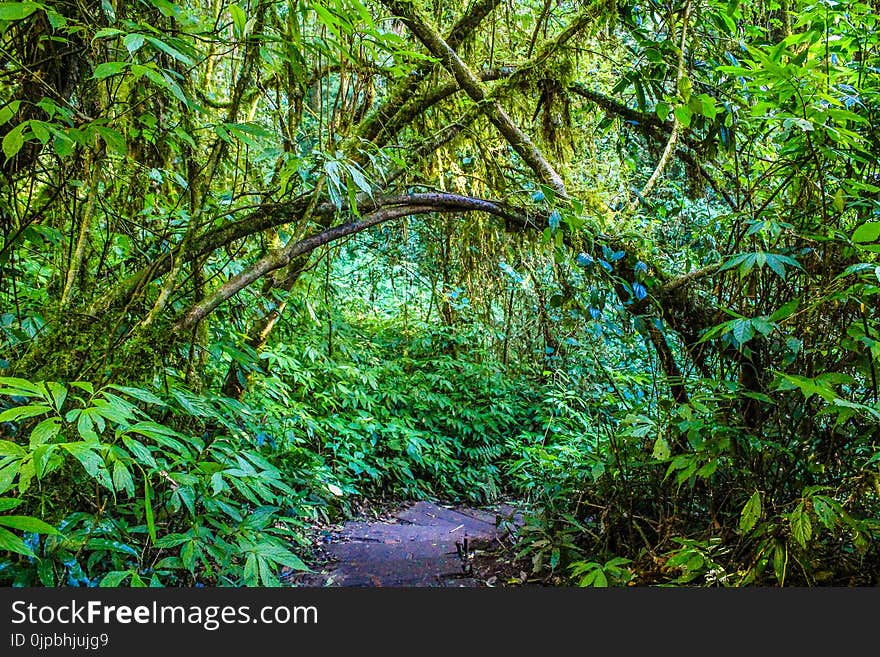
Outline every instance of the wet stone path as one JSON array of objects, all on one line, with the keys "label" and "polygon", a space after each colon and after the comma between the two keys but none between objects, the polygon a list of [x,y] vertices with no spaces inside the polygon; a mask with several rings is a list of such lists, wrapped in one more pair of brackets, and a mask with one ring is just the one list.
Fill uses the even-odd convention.
[{"label": "wet stone path", "polygon": [[511,507],[501,506],[494,512],[462,507],[452,508],[421,500],[395,513],[389,520],[371,522],[351,521],[344,524],[338,534],[327,537],[322,548],[329,562],[317,572],[299,575],[291,583],[301,586],[380,587],[475,587],[481,585],[470,573],[469,562],[473,549],[488,548],[507,538],[509,526],[522,520]]}]

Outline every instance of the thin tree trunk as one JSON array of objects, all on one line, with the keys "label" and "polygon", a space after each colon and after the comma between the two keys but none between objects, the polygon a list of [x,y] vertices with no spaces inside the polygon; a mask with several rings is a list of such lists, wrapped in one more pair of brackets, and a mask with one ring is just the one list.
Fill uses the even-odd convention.
[{"label": "thin tree trunk", "polygon": [[60,306],[63,310],[70,306],[77,283],[82,271],[91,223],[96,199],[99,176],[99,167],[95,165],[95,151],[90,151],[87,157],[86,168],[89,186],[80,219],[80,223],[76,245],[69,264],[65,284],[60,301]]},{"label": "thin tree trunk", "polygon": [[515,288],[511,286],[505,311],[505,329],[502,348],[502,364],[506,367],[508,364],[508,354],[510,337],[512,326],[512,311],[515,292]]}]

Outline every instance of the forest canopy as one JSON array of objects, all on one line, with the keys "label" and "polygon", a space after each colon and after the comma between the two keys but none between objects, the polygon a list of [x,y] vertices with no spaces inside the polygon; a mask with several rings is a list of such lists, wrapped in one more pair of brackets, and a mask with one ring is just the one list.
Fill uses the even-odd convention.
[{"label": "forest canopy", "polygon": [[516,550],[536,580],[559,584],[862,585],[880,582],[880,406],[878,402],[880,253],[880,46],[876,3],[828,0],[474,0],[464,3],[421,0],[57,0],[0,3],[0,581],[8,585],[274,585],[284,571],[306,569],[309,526],[351,514],[364,500],[438,498],[479,504],[513,498],[529,508]]}]

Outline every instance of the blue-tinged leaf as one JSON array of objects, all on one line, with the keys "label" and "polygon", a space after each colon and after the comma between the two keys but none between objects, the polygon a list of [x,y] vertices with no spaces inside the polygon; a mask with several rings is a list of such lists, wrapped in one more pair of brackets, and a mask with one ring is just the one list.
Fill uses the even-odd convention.
[{"label": "blue-tinged leaf", "polygon": [[131,546],[123,542],[100,538],[91,538],[86,542],[86,547],[91,550],[101,550],[125,553],[134,557],[139,557],[139,553]]},{"label": "blue-tinged leaf", "polygon": [[576,262],[579,266],[584,267],[592,267],[595,263],[593,257],[588,254],[582,252],[577,255]]}]

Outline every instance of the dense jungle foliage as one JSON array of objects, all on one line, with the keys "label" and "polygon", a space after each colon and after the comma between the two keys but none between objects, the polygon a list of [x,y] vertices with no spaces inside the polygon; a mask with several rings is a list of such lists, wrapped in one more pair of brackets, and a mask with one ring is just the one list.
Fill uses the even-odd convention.
[{"label": "dense jungle foliage", "polygon": [[880,261],[880,34],[874,0],[468,0],[48,0],[0,3],[0,584],[83,586],[277,585],[281,570],[305,568],[307,530],[314,522],[343,518],[364,501],[437,498],[480,504],[514,498],[531,510],[516,548],[535,578],[575,585],[875,585],[880,583]]}]

